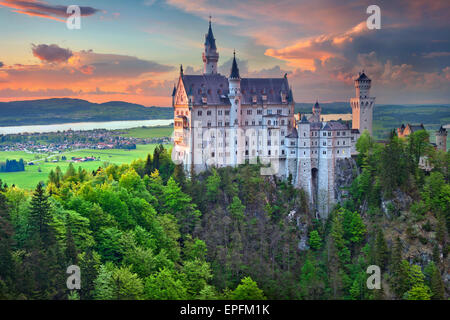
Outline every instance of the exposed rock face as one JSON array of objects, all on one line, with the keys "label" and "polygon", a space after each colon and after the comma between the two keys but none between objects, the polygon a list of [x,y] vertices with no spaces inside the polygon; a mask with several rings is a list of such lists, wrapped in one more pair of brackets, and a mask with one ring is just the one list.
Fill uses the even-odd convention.
[{"label": "exposed rock face", "polygon": [[408,210],[413,201],[412,197],[399,190],[394,190],[392,199],[382,199],[381,203],[381,207],[385,215],[390,219],[393,215],[397,216],[402,211]]},{"label": "exposed rock face", "polygon": [[335,172],[335,181],[334,186],[335,198],[337,203],[341,203],[348,198],[349,192],[348,190],[352,183],[355,178],[357,177],[359,169],[357,168],[356,161],[352,158],[346,158],[344,159],[339,159],[336,161]]}]

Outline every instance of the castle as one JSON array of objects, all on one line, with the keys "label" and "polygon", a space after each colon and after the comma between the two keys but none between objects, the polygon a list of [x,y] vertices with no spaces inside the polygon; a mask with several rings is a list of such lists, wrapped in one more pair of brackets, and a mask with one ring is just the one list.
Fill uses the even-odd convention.
[{"label": "castle", "polygon": [[257,163],[257,160],[271,166],[261,169],[261,174],[275,175],[283,179],[291,179],[295,187],[304,189],[319,217],[326,217],[331,206],[336,200],[334,184],[336,163],[342,159],[349,159],[355,151],[355,144],[361,132],[365,130],[372,134],[372,117],[375,98],[370,96],[371,81],[363,71],[355,81],[356,97],[351,99],[352,115],[352,126],[338,121],[321,122],[321,108],[318,102],[314,105],[311,117],[294,115],[294,98],[286,75],[279,78],[241,78],[235,52],[229,77],[219,74],[217,67],[219,56],[210,21],[208,32],[205,37],[204,50],[202,57],[204,66],[202,75],[185,75],[181,65],[178,82],[172,93],[172,102],[174,110],[174,141],[173,158],[184,166],[187,172],[200,172],[210,167],[236,166],[245,163]]}]

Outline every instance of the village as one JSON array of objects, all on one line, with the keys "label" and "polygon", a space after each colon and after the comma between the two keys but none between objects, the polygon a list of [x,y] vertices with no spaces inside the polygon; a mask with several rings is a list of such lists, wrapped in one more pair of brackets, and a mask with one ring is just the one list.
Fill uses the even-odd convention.
[{"label": "village", "polygon": [[[51,153],[56,154],[75,150],[92,149],[100,150],[113,149],[124,149],[129,150],[136,149],[136,144],[142,144],[169,143],[169,137],[145,138],[140,138],[124,136],[127,132],[113,131],[102,129],[86,131],[74,131],[70,130],[61,132],[45,133],[27,133],[4,135],[0,135],[0,151],[21,151],[29,153]],[[81,159],[76,160],[81,162]]]}]

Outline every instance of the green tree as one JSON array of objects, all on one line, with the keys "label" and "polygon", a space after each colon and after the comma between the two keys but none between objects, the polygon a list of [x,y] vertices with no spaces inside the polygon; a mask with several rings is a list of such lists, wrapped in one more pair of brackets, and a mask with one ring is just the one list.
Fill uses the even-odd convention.
[{"label": "green tree", "polygon": [[54,243],[54,231],[51,225],[52,220],[52,216],[50,210],[50,203],[41,183],[38,183],[32,198],[31,203],[29,222],[30,226],[31,239],[41,241],[45,247],[48,247]]},{"label": "green tree", "polygon": [[146,278],[144,292],[146,299],[153,300],[182,300],[188,298],[187,290],[179,276],[176,272],[165,268],[160,271]]},{"label": "green tree", "polygon": [[321,248],[322,244],[322,240],[317,230],[314,230],[310,232],[309,237],[309,244],[311,248],[315,250],[319,250]]},{"label": "green tree", "polygon": [[241,280],[241,282],[237,287],[232,293],[231,296],[233,300],[265,300],[264,292],[260,289],[258,287],[257,283],[254,281],[249,277],[246,277]]}]

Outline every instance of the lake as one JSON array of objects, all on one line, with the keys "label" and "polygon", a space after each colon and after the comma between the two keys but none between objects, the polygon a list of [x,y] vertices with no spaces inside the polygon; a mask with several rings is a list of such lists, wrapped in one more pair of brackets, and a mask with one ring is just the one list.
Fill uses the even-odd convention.
[{"label": "lake", "polygon": [[46,125],[13,126],[4,127],[0,127],[0,134],[9,134],[32,133],[41,133],[63,131],[71,130],[78,131],[82,131],[98,129],[106,129],[110,130],[121,129],[127,129],[146,126],[148,127],[159,126],[165,126],[173,124],[173,119],[158,119],[156,120],[134,120],[118,121],[96,122],[87,122],[69,123]]}]

